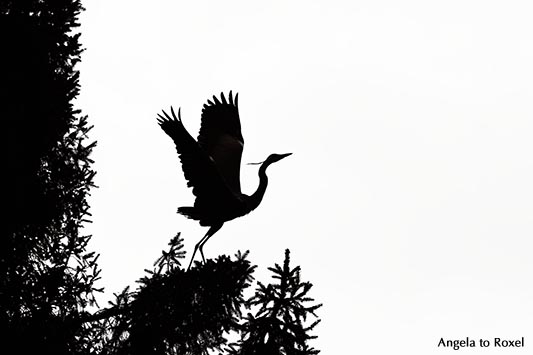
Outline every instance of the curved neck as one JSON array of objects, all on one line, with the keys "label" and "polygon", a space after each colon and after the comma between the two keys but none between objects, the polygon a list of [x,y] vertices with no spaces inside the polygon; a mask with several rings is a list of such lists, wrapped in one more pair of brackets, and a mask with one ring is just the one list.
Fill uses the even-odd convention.
[{"label": "curved neck", "polygon": [[250,199],[250,211],[258,207],[265,193],[268,183],[268,178],[266,174],[266,168],[271,164],[267,162],[264,162],[259,169],[258,176],[259,174],[259,185],[257,189],[253,194]]}]

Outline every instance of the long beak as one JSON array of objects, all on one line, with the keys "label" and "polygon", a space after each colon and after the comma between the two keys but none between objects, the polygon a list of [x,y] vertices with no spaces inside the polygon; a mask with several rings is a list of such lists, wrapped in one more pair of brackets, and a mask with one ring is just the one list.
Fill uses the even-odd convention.
[{"label": "long beak", "polygon": [[[288,156],[292,155],[292,153],[288,153],[284,154],[280,154],[278,155],[278,159],[274,160],[277,161],[278,161]],[[247,163],[247,165],[259,165],[263,163],[264,161],[260,162],[254,163]]]},{"label": "long beak", "polygon": [[288,153],[284,154],[281,154],[281,158],[279,159],[282,159],[289,156],[293,154],[294,153]]}]

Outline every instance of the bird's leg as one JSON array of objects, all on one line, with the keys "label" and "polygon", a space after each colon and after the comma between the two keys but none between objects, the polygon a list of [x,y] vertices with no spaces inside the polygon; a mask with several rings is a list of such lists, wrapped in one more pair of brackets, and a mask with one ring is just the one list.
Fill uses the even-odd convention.
[{"label": "bird's leg", "polygon": [[204,264],[205,262],[205,258],[203,252],[203,247],[204,245],[211,236],[212,236],[222,227],[223,223],[219,223],[221,224],[211,226],[206,235],[202,239],[199,244],[200,244],[199,248]]},{"label": "bird's leg", "polygon": [[[198,248],[200,244],[201,243],[197,243],[195,246],[190,262],[190,263],[187,270],[190,270],[191,267],[196,253]],[[202,239],[202,241],[204,237],[205,239],[205,235]]]},{"label": "bird's leg", "polygon": [[204,263],[205,263],[205,259],[202,248],[206,241],[213,235],[222,227],[223,223],[221,224],[213,225],[204,236],[195,246],[193,254],[191,258],[190,265],[189,263],[188,270],[189,270],[192,265],[193,260],[196,253],[199,248],[200,252]]},{"label": "bird's leg", "polygon": [[205,265],[205,257],[203,251],[202,246],[200,246],[200,252],[202,259],[202,260]]}]

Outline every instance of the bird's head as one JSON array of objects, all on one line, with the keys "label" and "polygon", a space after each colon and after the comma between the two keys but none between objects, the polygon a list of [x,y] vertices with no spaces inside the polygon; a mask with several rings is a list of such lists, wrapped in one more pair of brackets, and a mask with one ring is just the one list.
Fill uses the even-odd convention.
[{"label": "bird's head", "polygon": [[286,157],[290,156],[293,153],[287,153],[283,154],[271,154],[266,160],[266,162],[272,163],[277,162],[281,160]]},{"label": "bird's head", "polygon": [[279,154],[274,154],[276,153],[269,155],[267,159],[265,161],[256,163],[248,163],[248,165],[258,165],[262,164],[265,166],[267,166],[273,163],[277,162],[286,157],[291,155],[293,153]]}]

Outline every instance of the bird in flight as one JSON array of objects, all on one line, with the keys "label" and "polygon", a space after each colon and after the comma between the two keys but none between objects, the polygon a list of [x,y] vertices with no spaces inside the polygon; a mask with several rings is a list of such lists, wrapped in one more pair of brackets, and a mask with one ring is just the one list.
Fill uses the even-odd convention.
[{"label": "bird in flight", "polygon": [[202,249],[207,240],[217,232],[222,226],[226,222],[245,215],[257,208],[261,202],[267,187],[268,181],[266,170],[268,166],[292,154],[272,154],[260,164],[259,173],[259,185],[256,191],[251,195],[241,193],[240,178],[240,167],[244,142],[241,130],[238,108],[238,94],[233,98],[231,90],[227,100],[222,92],[220,100],[215,96],[204,105],[202,110],[201,123],[198,139],[194,140],[185,128],[181,119],[181,107],[176,116],[171,106],[171,116],[164,111],[158,115],[158,123],[166,134],[171,137],[175,144],[181,163],[184,175],[196,198],[193,207],[178,207],[178,212],[188,218],[199,221],[200,225],[210,227],[206,234],[196,245],[189,266],[189,270],[198,249],[205,264],[205,257]]}]

